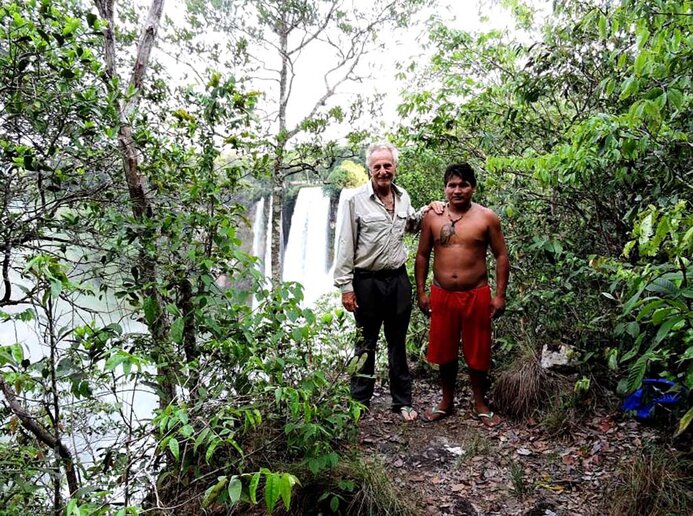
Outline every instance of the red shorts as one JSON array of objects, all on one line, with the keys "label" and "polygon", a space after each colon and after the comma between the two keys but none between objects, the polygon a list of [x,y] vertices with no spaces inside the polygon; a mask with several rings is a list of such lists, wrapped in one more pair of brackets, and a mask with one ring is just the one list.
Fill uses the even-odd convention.
[{"label": "red shorts", "polygon": [[478,371],[489,371],[491,359],[491,291],[488,285],[468,291],[449,291],[434,285],[431,288],[430,303],[431,315],[429,336],[428,361],[437,364],[446,364],[457,360],[461,340],[465,360],[469,368]]}]

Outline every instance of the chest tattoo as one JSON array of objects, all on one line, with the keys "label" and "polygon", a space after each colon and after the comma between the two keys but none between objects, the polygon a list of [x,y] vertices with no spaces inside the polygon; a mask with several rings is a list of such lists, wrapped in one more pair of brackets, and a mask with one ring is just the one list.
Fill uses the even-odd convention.
[{"label": "chest tattoo", "polygon": [[440,244],[443,246],[448,246],[451,238],[455,233],[455,224],[461,220],[465,216],[464,214],[453,220],[448,214],[449,223],[442,226],[440,232]]}]

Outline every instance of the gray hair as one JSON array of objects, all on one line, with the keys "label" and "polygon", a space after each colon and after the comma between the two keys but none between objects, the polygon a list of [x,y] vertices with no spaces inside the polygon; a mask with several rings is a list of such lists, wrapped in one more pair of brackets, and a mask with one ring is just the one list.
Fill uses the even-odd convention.
[{"label": "gray hair", "polygon": [[370,170],[371,160],[371,155],[377,151],[386,150],[390,152],[392,156],[394,166],[396,167],[398,163],[399,152],[397,148],[392,144],[383,140],[382,142],[372,143],[368,148],[366,154],[366,163],[369,170]]}]

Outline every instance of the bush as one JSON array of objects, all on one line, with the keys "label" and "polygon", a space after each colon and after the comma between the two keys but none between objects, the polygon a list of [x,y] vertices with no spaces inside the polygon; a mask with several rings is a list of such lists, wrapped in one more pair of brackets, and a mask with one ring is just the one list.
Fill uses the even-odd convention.
[{"label": "bush", "polygon": [[326,184],[324,188],[330,197],[334,199],[338,198],[342,189],[347,188],[354,188],[365,184],[368,180],[368,175],[364,167],[350,160],[345,160],[328,175]]}]

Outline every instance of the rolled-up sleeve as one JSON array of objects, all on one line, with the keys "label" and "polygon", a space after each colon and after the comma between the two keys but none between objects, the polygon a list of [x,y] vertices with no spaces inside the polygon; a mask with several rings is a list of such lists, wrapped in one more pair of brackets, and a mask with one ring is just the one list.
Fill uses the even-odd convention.
[{"label": "rolled-up sleeve", "polygon": [[[409,202],[408,207],[406,231],[410,233],[415,233],[419,231],[421,226],[422,221],[424,217],[428,210],[428,204],[416,211],[414,209]],[[410,200],[407,198],[408,202]]]},{"label": "rolled-up sleeve", "polygon": [[353,198],[345,203],[342,219],[337,223],[340,224],[339,240],[337,247],[337,253],[335,261],[334,276],[334,285],[340,289],[342,293],[353,291],[354,256],[357,243],[357,224],[354,213],[354,204]]}]

